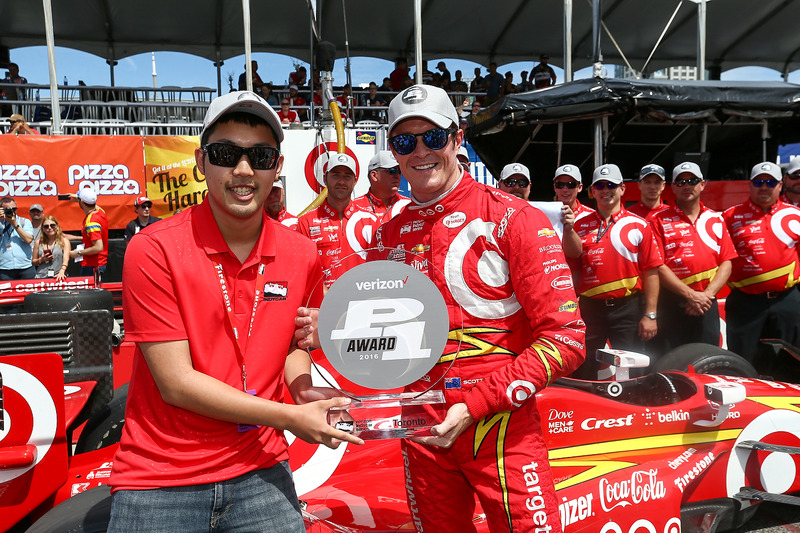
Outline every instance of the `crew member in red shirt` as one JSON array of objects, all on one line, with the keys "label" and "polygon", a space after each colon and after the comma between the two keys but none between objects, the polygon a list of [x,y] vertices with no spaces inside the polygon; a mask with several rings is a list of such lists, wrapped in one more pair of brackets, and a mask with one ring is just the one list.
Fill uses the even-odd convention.
[{"label": "crew member in red shirt", "polygon": [[530,171],[526,166],[520,163],[509,163],[502,168],[500,178],[497,182],[497,188],[506,193],[517,197],[527,201],[528,200],[531,188]]},{"label": "crew member in red shirt", "polygon": [[283,181],[279,179],[274,182],[272,189],[265,202],[265,209],[269,217],[279,222],[283,225],[292,229],[297,230],[298,218],[287,211],[285,207],[285,194]]},{"label": "crew member in red shirt", "polygon": [[716,295],[727,281],[731,271],[731,260],[737,256],[721,214],[704,206],[699,199],[706,183],[698,165],[692,162],[683,162],[673,169],[672,186],[676,204],[651,215],[649,221],[665,262],[659,269],[660,291],[658,309],[658,334],[654,344],[660,355],[683,344],[700,342],[719,346],[720,336],[720,320]]},{"label": "crew member in red shirt", "polygon": [[594,170],[592,185],[593,193],[597,203],[597,212],[584,217],[575,223],[574,229],[582,241],[581,275],[578,285],[581,315],[586,323],[586,360],[574,376],[586,379],[598,379],[599,364],[596,360],[596,350],[604,347],[608,340],[612,348],[642,352],[645,342],[651,340],[657,332],[656,312],[659,288],[658,268],[663,262],[649,225],[641,218],[628,212],[621,203],[625,188],[620,170],[615,164],[605,164]]},{"label": "crew member in red shirt", "polygon": [[659,212],[667,208],[667,204],[662,202],[661,196],[665,187],[666,176],[664,168],[655,164],[650,164],[645,166],[641,169],[638,185],[640,192],[640,201],[627,208],[628,211],[646,219],[650,214]]},{"label": "crew member in red shirt", "polygon": [[291,109],[291,103],[289,99],[283,98],[281,102],[281,109],[277,112],[280,122],[283,124],[299,123],[300,121],[299,116],[297,112]]},{"label": "crew member in red shirt", "polygon": [[[123,273],[127,339],[136,343],[126,420],[110,479],[113,492],[110,532],[151,531],[238,531],[303,532],[303,520],[288,463],[287,431],[308,442],[336,447],[338,440],[362,444],[361,440],[331,427],[327,421],[328,410],[349,404],[332,389],[312,387],[308,353],[293,346],[294,316],[298,306],[321,300],[317,278],[319,265],[314,246],[302,236],[266,219],[263,204],[283,164],[280,148],[283,133],[276,113],[266,101],[252,92],[223,94],[210,103],[196,156],[198,171],[204,175],[209,192],[204,202],[141,231],[128,245]],[[288,390],[295,404],[283,403]]]},{"label": "crew member in red shirt", "polygon": [[791,160],[784,173],[783,180],[783,191],[780,199],[785,203],[800,207],[800,157],[796,157]]},{"label": "crew member in red shirt", "polygon": [[366,251],[370,246],[374,232],[378,225],[378,219],[373,213],[363,210],[350,199],[357,180],[355,160],[347,153],[333,154],[328,162],[323,182],[327,188],[327,196],[323,204],[303,215],[299,218],[298,231],[309,238],[315,243],[322,262],[322,276],[327,290],[344,272],[366,260]]},{"label": "crew member in red shirt", "polygon": [[371,212],[380,220],[388,220],[396,216],[404,207],[410,203],[410,199],[398,193],[402,176],[397,161],[390,150],[382,150],[375,154],[370,161],[368,167],[368,177],[370,184],[369,191],[364,195],[355,199],[353,203],[363,210]]},{"label": "crew member in red shirt", "polygon": [[77,248],[70,251],[70,258],[81,260],[80,275],[101,277],[106,269],[108,254],[108,222],[106,212],[97,205],[97,195],[91,187],[82,187],[74,197],[83,211],[85,216],[82,227],[82,240],[83,248]]},{"label": "crew member in red shirt", "polygon": [[758,350],[759,339],[763,336],[778,337],[794,345],[800,345],[800,291],[792,289],[800,278],[800,257],[798,253],[800,238],[800,208],[779,200],[782,175],[779,167],[772,162],[762,162],[753,167],[750,178],[750,200],[725,210],[723,216],[738,255],[732,262],[732,270],[728,283],[732,290],[726,301],[727,339],[729,349],[752,362]]},{"label": "crew member in red shirt", "polygon": [[554,177],[554,189],[556,200],[561,201],[564,206],[561,211],[565,214],[571,211],[576,222],[585,216],[596,212],[594,210],[582,204],[578,199],[578,194],[583,190],[581,173],[579,169],[576,165],[566,164],[556,169]]}]

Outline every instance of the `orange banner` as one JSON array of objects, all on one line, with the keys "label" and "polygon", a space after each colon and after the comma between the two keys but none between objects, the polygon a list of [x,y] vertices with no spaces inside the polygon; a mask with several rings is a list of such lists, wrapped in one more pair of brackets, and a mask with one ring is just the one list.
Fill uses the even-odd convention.
[{"label": "orange banner", "polygon": [[98,205],[107,212],[111,229],[122,228],[135,217],[133,200],[144,193],[144,163],[142,138],[138,136],[52,136],[0,135],[0,197],[12,196],[17,204],[20,216],[28,218],[28,208],[34,204],[41,204],[46,215],[54,215],[65,230],[80,230],[84,214],[75,202],[59,201],[58,196],[76,193],[80,187],[92,187],[98,194]]}]

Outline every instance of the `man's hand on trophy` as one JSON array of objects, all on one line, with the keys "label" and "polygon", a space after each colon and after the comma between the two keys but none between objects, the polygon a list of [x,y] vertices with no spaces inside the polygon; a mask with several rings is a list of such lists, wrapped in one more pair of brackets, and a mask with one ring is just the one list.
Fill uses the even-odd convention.
[{"label": "man's hand on trophy", "polygon": [[432,427],[430,431],[432,436],[413,438],[409,440],[423,444],[446,448],[450,448],[458,436],[464,432],[474,421],[465,403],[458,403],[449,408],[445,418],[440,424]]},{"label": "man's hand on trophy", "polygon": [[319,339],[317,329],[317,324],[319,309],[313,308],[300,307],[297,311],[297,315],[295,319],[295,323],[298,329],[295,332],[294,336],[297,347],[304,349],[316,349],[320,347]]},{"label": "man's hand on trophy", "polygon": [[356,429],[355,419],[351,416],[347,410],[332,409],[328,413],[328,423],[336,429],[353,435],[357,437],[359,433]]},{"label": "man's hand on trophy", "polygon": [[319,443],[333,449],[337,448],[341,442],[349,442],[354,444],[363,445],[364,441],[356,436],[331,426],[328,421],[328,415],[331,409],[338,408],[344,408],[350,404],[350,398],[338,397],[332,399],[313,402],[298,406],[293,406],[296,410],[286,427],[294,435],[309,443]]}]

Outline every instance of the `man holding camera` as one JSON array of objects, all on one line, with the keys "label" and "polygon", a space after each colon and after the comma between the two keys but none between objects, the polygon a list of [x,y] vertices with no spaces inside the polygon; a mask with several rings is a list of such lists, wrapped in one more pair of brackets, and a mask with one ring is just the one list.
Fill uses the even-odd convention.
[{"label": "man holding camera", "polygon": [[32,224],[29,220],[17,216],[17,206],[15,200],[10,197],[4,197],[0,202],[2,209],[2,233],[0,237],[0,281],[27,279],[35,277],[35,270],[31,263],[32,253],[31,243],[33,240],[33,229]]}]

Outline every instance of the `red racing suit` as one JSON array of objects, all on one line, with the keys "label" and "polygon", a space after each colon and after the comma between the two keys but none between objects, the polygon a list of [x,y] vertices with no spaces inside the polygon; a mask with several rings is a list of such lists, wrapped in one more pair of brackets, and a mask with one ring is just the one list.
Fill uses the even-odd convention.
[{"label": "red racing suit", "polygon": [[332,208],[326,200],[322,205],[300,217],[297,228],[300,233],[307,236],[315,243],[322,262],[324,285],[327,290],[344,272],[365,261],[366,253],[378,224],[378,219],[373,214],[363,210],[351,202],[345,210],[342,219],[336,210]]},{"label": "red racing suit", "polygon": [[368,260],[387,259],[408,263],[427,275],[441,291],[449,311],[450,332],[444,354],[431,372],[407,388],[419,392],[431,386],[444,391],[447,406],[464,402],[475,421],[448,450],[403,440],[409,508],[418,531],[471,531],[475,492],[480,500],[492,531],[557,532],[561,530],[556,498],[534,393],[578,367],[584,359],[584,326],[578,310],[577,300],[559,239],[545,215],[522,200],[476,182],[465,172],[457,186],[440,198],[425,204],[410,203],[397,217],[385,223],[376,234],[376,248],[369,251]]},{"label": "red racing suit", "polygon": [[368,191],[365,195],[356,198],[352,202],[363,210],[373,213],[380,221],[384,217],[388,220],[398,215],[402,210],[406,206],[410,203],[410,199],[397,193],[389,204],[384,204],[379,198]]},{"label": "red racing suit", "polygon": [[296,230],[298,226],[299,220],[296,216],[288,212],[285,207],[272,219],[279,222],[283,225],[291,229]]}]

